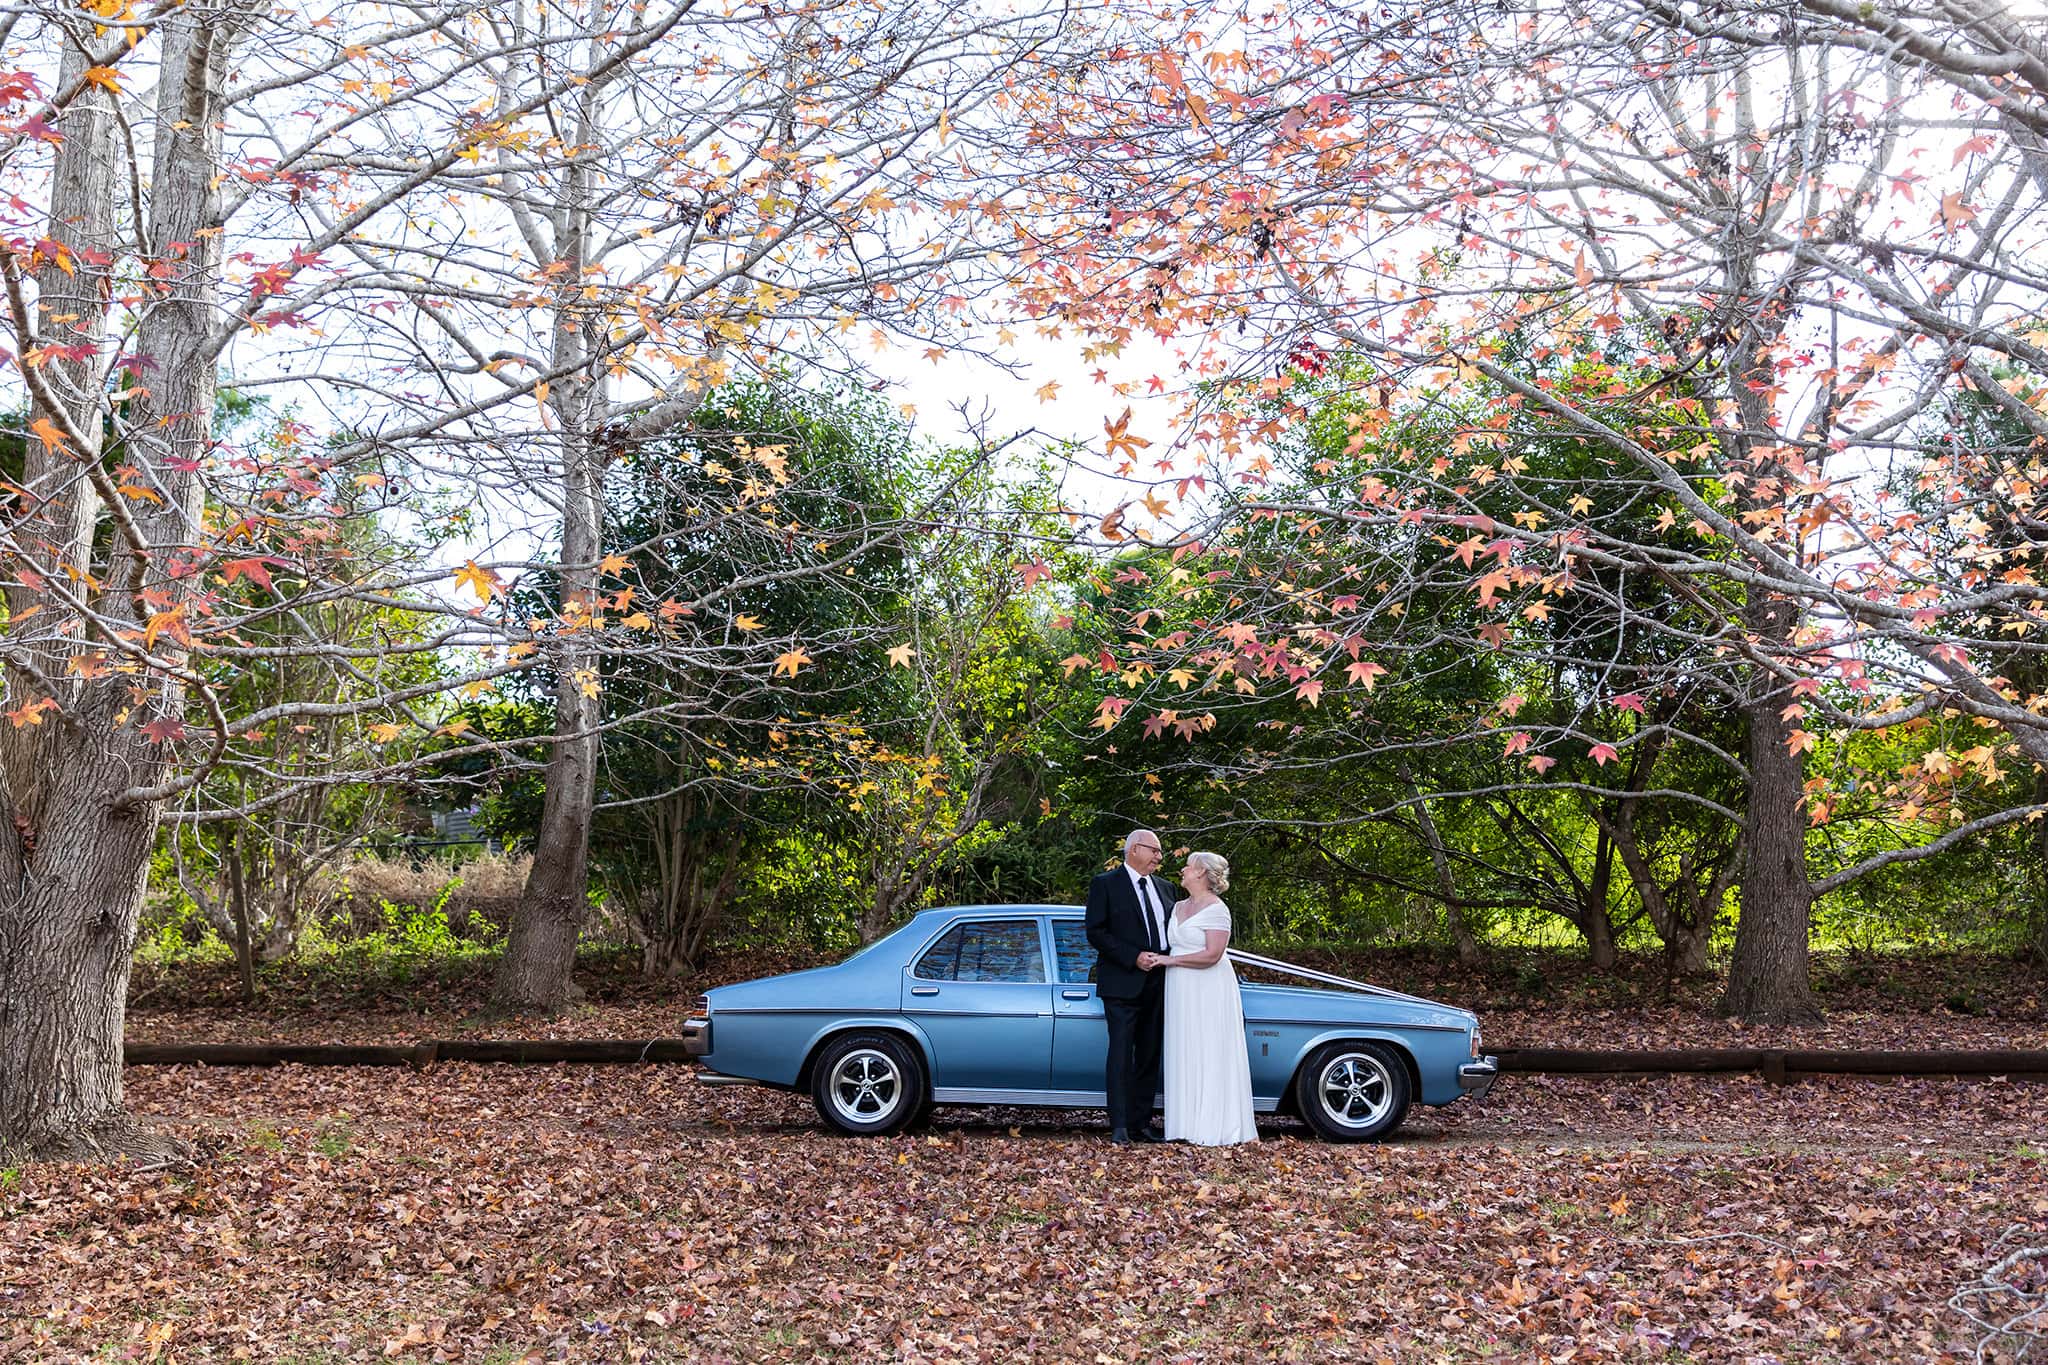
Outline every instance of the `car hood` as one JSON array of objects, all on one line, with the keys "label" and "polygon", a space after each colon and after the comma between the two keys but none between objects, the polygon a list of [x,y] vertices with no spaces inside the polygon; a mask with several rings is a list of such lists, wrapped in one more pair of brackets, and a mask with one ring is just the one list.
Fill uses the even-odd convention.
[{"label": "car hood", "polygon": [[1427,1000],[1303,986],[1282,986],[1247,982],[1241,988],[1247,1019],[1292,1019],[1313,1021],[1382,1023],[1392,1025],[1420,1025],[1469,1029],[1477,1025],[1477,1016],[1468,1010]]}]

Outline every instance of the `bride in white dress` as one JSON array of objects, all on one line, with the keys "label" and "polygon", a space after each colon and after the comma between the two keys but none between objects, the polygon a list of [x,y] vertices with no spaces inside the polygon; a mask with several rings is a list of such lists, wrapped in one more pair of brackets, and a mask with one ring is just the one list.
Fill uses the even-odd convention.
[{"label": "bride in white dress", "polygon": [[1230,913],[1218,895],[1229,885],[1229,863],[1218,854],[1197,851],[1189,856],[1180,880],[1191,896],[1174,907],[1167,938],[1170,954],[1152,956],[1157,969],[1170,969],[1165,979],[1162,1074],[1165,1138],[1211,1147],[1257,1141],[1241,998],[1235,973],[1225,954],[1231,933]]}]

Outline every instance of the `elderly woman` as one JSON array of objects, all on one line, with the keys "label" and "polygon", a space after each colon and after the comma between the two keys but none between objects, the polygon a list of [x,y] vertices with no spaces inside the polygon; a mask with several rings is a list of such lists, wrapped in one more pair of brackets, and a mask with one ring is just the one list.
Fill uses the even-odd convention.
[{"label": "elderly woman", "polygon": [[1196,852],[1188,856],[1180,880],[1190,895],[1176,905],[1168,930],[1169,954],[1145,954],[1140,964],[1172,969],[1165,977],[1162,1082],[1166,1139],[1216,1147],[1257,1140],[1242,1005],[1236,975],[1226,956],[1231,934],[1231,917],[1220,895],[1229,887],[1229,864],[1216,853]]}]

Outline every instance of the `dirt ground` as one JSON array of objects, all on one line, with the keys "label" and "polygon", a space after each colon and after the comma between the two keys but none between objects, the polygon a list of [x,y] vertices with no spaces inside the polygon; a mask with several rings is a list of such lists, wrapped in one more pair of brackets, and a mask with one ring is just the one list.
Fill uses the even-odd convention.
[{"label": "dirt ground", "polygon": [[1774,1089],[1746,1076],[1608,1080],[1508,1077],[1483,1101],[1415,1111],[1394,1142],[1357,1148],[1322,1145],[1285,1119],[1262,1123],[1262,1142],[1242,1149],[1110,1148],[1098,1119],[1039,1111],[943,1110],[927,1131],[865,1142],[828,1137],[800,1096],[699,1086],[687,1067],[438,1067],[419,1074],[392,1070],[132,1068],[131,1103],[200,1144],[192,1169],[149,1172],[35,1166],[0,1176],[0,1359],[873,1361],[1861,1361],[1968,1360],[1980,1337],[1949,1299],[2012,1247],[2048,1244],[2048,1085],[2020,1082],[1814,1080]]}]

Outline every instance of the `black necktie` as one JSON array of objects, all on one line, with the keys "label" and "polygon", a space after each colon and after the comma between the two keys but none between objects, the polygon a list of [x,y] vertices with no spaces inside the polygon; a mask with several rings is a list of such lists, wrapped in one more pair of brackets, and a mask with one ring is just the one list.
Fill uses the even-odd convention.
[{"label": "black necktie", "polygon": [[1146,920],[1148,935],[1148,942],[1154,952],[1164,952],[1164,945],[1161,940],[1154,901],[1147,884],[1148,879],[1140,878],[1137,883],[1141,908]]}]

